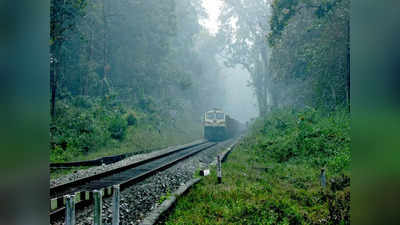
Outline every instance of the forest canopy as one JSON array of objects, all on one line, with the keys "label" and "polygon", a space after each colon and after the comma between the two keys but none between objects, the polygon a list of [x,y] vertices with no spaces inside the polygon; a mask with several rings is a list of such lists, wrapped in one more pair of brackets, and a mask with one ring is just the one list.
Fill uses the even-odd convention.
[{"label": "forest canopy", "polygon": [[158,130],[162,127],[173,127],[177,118],[185,118],[201,125],[201,113],[211,108],[223,105],[225,101],[225,90],[221,68],[241,66],[251,75],[250,84],[254,91],[260,116],[264,116],[275,110],[285,108],[300,109],[308,107],[331,111],[343,108],[350,110],[350,77],[349,0],[224,0],[219,19],[220,27],[215,35],[209,33],[199,22],[207,16],[201,0],[51,0],[50,46],[51,136],[51,149],[56,150],[73,148],[86,153],[106,143],[111,139],[123,141],[128,125],[146,124]]},{"label": "forest canopy", "polygon": [[329,110],[334,110],[338,107],[345,107],[350,108],[350,52],[349,0],[327,0],[323,1],[309,0],[242,0],[226,0],[220,18],[222,23],[220,36],[225,42],[225,51],[229,64],[240,64],[249,71],[252,77],[252,83],[258,100],[259,110],[263,115],[273,109],[286,107],[301,108],[307,106]]},{"label": "forest canopy", "polygon": [[51,147],[54,151],[61,152],[76,148],[78,152],[89,152],[106,144],[110,139],[123,140],[126,128],[125,117],[129,117],[141,124],[159,130],[163,127],[175,127],[175,120],[184,118],[194,121],[200,126],[201,113],[210,108],[221,105],[224,100],[224,94],[219,73],[220,69],[215,57],[218,48],[216,39],[212,36],[199,24],[199,20],[206,16],[200,0],[191,1],[185,0],[157,0],[153,1],[137,0],[51,0],[50,67],[51,115],[52,119],[51,130]]}]

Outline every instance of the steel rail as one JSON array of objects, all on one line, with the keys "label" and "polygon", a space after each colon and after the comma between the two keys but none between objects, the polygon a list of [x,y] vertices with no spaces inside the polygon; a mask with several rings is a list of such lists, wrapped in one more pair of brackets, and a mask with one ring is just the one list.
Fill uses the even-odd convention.
[{"label": "steel rail", "polygon": [[151,157],[147,159],[132,163],[131,164],[107,171],[83,178],[70,182],[50,188],[50,198],[54,198],[68,194],[67,190],[75,187],[80,186],[93,180],[97,180],[111,175],[114,174],[119,173],[128,169],[136,167],[144,164],[173,154],[178,152],[198,146],[209,142],[205,141],[203,142],[197,143],[179,148],[175,150]]},{"label": "steel rail", "polygon": [[[141,181],[149,177],[174,165],[179,162],[188,158],[202,151],[212,147],[218,143],[203,142],[192,145],[183,147],[171,152],[163,154],[135,163],[125,166],[124,169],[119,168],[112,170],[90,177],[92,179],[85,179],[85,182],[79,181],[77,186],[86,184],[91,181],[95,181],[103,179],[107,179],[108,176],[114,175],[139,166],[147,164],[159,159],[169,156],[171,156],[186,149],[190,149],[194,148],[194,150],[182,155],[178,155],[178,157],[161,164],[156,167],[135,175],[126,180],[119,182],[122,191],[132,185]],[[49,211],[50,221],[58,220],[64,216],[65,212],[65,207],[62,207],[50,212]],[[79,201],[76,205],[76,209],[80,209],[92,203],[93,199],[89,197],[88,200]],[[110,196],[112,194],[110,193],[104,197]],[[111,174],[110,171],[115,171]],[[103,186],[104,189],[107,186]]]}]

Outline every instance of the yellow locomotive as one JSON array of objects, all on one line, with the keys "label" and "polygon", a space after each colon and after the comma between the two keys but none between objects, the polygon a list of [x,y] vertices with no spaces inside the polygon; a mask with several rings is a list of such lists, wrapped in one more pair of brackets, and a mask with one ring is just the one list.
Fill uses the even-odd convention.
[{"label": "yellow locomotive", "polygon": [[239,122],[232,119],[227,115],[220,109],[215,108],[204,113],[204,138],[210,141],[222,141],[232,137],[238,132],[238,128]]}]

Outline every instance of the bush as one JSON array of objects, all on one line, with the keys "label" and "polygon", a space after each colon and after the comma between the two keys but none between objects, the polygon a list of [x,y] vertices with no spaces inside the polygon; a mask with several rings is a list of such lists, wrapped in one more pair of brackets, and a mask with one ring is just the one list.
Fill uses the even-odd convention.
[{"label": "bush", "polygon": [[145,112],[153,113],[157,111],[156,103],[154,99],[150,96],[145,96],[141,98],[140,99],[138,103],[139,108],[143,110]]},{"label": "bush", "polygon": [[55,146],[54,149],[51,150],[50,159],[51,162],[62,162],[68,160],[69,157],[65,154],[65,150],[58,146]]},{"label": "bush", "polygon": [[129,113],[131,114],[128,114],[127,118],[126,118],[128,126],[135,126],[137,124],[137,120],[135,116],[135,115],[132,114],[134,113]]},{"label": "bush", "polygon": [[92,107],[93,106],[93,102],[88,98],[90,97],[84,96],[78,96],[72,99],[72,104],[77,107],[88,109]]},{"label": "bush", "polygon": [[115,116],[110,122],[108,130],[109,130],[113,139],[121,140],[125,137],[126,131],[128,125],[126,120],[119,116]]},{"label": "bush", "polygon": [[350,164],[350,129],[349,123],[350,119],[349,115],[339,111],[335,112],[330,115],[325,115],[321,112],[311,108],[299,112],[290,112],[289,110],[276,112],[271,113],[262,120],[257,121],[258,131],[260,131],[258,144],[259,154],[266,155],[280,163],[294,159],[295,160],[302,159],[309,160],[313,166],[318,167],[326,166],[335,171],[340,171],[345,168]]},{"label": "bush", "polygon": [[122,114],[119,106],[114,107],[102,105],[101,99],[90,99],[86,97],[78,96],[73,98],[62,101],[58,101],[56,104],[57,116],[52,122],[50,131],[51,135],[50,147],[52,148],[50,161],[68,161],[75,157],[95,151],[109,142],[112,138],[120,140],[124,137],[126,128],[127,121],[123,118],[121,118]]}]

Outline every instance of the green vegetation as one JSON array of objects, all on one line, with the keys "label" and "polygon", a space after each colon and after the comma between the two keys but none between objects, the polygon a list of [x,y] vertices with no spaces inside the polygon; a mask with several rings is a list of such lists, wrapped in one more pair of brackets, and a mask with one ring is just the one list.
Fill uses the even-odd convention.
[{"label": "green vegetation", "polygon": [[159,148],[169,145],[181,144],[201,137],[201,113],[216,105],[221,105],[224,100],[224,91],[221,82],[222,77],[218,76],[219,66],[214,56],[218,50],[216,39],[200,28],[199,20],[204,13],[200,0],[159,0],[155,1],[141,0],[128,1],[120,0],[51,0],[50,45],[50,103],[51,125],[50,162],[59,162],[93,158],[108,155]]},{"label": "green vegetation", "polygon": [[[223,165],[223,184],[217,184],[215,169],[186,195],[179,200],[175,209],[165,222],[167,224],[350,224],[350,118],[348,113],[341,111],[334,113],[323,113],[310,108],[301,112],[277,110],[264,118],[256,120],[249,134],[234,150]],[[320,168],[326,168],[327,186],[324,190],[320,184]]]},{"label": "green vegetation", "polygon": [[163,147],[185,143],[201,138],[201,122],[191,120],[190,115],[179,114],[180,120],[175,121],[167,115],[159,116],[162,112],[158,109],[151,113],[139,109],[129,108],[117,103],[109,98],[108,101],[98,99],[93,101],[87,98],[72,98],[71,100],[65,101],[59,101],[57,105],[57,119],[53,121],[51,128],[51,143],[50,162],[58,162],[93,159],[104,156],[120,154],[130,152],[144,152]]},{"label": "green vegetation", "polygon": [[[350,0],[274,0],[270,1],[258,0],[224,0],[225,4],[222,10],[220,35],[225,41],[224,47],[229,65],[242,65],[251,75],[252,83],[258,102],[260,114],[265,115],[272,110],[289,107],[299,109],[309,106],[334,110],[338,106],[350,107]],[[232,21],[236,23],[234,27]]]},{"label": "green vegetation", "polygon": [[[220,29],[215,36],[209,34],[199,23],[205,16],[202,0],[51,0],[50,45],[50,162],[83,160],[130,152],[141,152],[194,140],[201,137],[201,113],[211,108],[228,105],[225,99],[226,88],[237,89],[233,87],[225,87],[223,78],[226,67],[242,66],[250,74],[252,87],[257,100],[260,117],[253,125],[250,134],[235,150],[223,166],[224,184],[216,184],[215,172],[201,181],[188,196],[179,201],[176,209],[166,221],[167,224],[349,224],[350,176],[350,54],[350,0],[224,0],[219,19]],[[323,168],[326,172],[328,188],[321,188],[319,177]],[[67,170],[51,174],[53,177],[74,171]],[[160,203],[168,198],[168,194],[160,199]]]},{"label": "green vegetation", "polygon": [[172,196],[170,192],[168,190],[166,194],[161,196],[158,202],[160,204],[161,204],[166,200],[167,200]]}]

